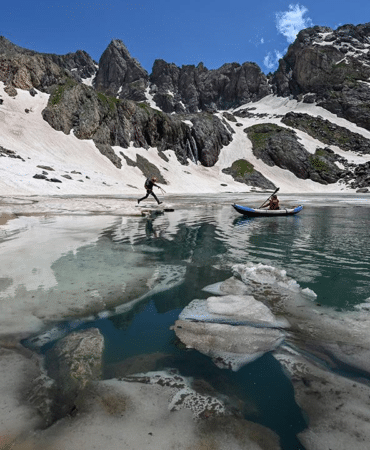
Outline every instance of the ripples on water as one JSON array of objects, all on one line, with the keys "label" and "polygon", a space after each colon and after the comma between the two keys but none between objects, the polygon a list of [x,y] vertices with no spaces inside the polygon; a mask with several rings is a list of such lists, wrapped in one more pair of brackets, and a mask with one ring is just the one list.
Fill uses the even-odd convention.
[{"label": "ripples on water", "polygon": [[[286,270],[288,275],[296,280],[304,287],[308,287],[316,292],[320,303],[340,309],[351,309],[354,305],[364,302],[370,295],[370,243],[368,237],[370,222],[369,209],[354,206],[340,207],[306,207],[300,215],[289,217],[245,218],[234,214],[227,205],[217,209],[213,208],[193,210],[179,213],[174,212],[172,217],[159,217],[153,221],[147,237],[154,240],[153,245],[162,246],[161,241],[171,240],[186,253],[196,254],[198,263],[204,265],[210,263],[226,269],[237,263],[251,262],[268,264]],[[205,262],[199,261],[200,251],[204,256]]]}]

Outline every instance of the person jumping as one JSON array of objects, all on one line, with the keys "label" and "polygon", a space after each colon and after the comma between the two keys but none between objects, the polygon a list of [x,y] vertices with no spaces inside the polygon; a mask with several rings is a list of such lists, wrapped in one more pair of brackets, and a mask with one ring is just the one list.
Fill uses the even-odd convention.
[{"label": "person jumping", "polygon": [[155,183],[157,180],[156,176],[151,178],[147,178],[144,185],[145,188],[147,193],[145,194],[147,195],[142,198],[137,200],[138,204],[143,200],[145,199],[150,195],[152,195],[155,199],[157,201],[158,205],[162,203],[162,202],[158,200],[157,196],[154,194],[153,189],[154,186],[160,188],[161,190],[160,186],[156,185]]}]

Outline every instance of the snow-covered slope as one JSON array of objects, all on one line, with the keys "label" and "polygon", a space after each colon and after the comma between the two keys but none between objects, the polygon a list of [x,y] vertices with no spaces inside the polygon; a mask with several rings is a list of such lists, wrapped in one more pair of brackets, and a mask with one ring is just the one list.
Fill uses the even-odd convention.
[{"label": "snow-covered slope", "polygon": [[[0,99],[4,100],[0,107],[0,146],[15,153],[18,158],[12,157],[3,152],[0,158],[0,195],[66,195],[70,194],[83,195],[136,195],[143,190],[144,176],[139,168],[128,166],[121,153],[136,161],[136,154],[142,155],[159,169],[168,183],[164,188],[168,194],[181,194],[239,192],[248,192],[254,188],[237,182],[230,176],[223,173],[222,169],[230,167],[234,160],[246,159],[267,178],[280,188],[281,192],[337,192],[349,189],[339,183],[326,186],[312,181],[299,179],[293,173],[275,166],[271,168],[252,154],[252,144],[243,130],[247,127],[259,123],[268,122],[281,124],[279,116],[289,111],[304,112],[311,115],[323,117],[339,125],[370,138],[369,132],[314,105],[269,95],[258,102],[245,106],[253,106],[254,118],[238,118],[238,126],[232,122],[228,122],[235,132],[231,144],[222,149],[219,159],[215,166],[209,168],[189,162],[189,166],[184,166],[179,163],[173,151],[167,149],[168,162],[159,156],[156,148],[149,149],[130,147],[126,149],[114,146],[114,150],[122,161],[122,168],[118,169],[104,156],[98,150],[92,140],[79,140],[71,133],[67,135],[60,131],[54,130],[42,117],[42,111],[47,105],[49,95],[38,91],[34,97],[26,90],[17,89],[18,95],[11,98],[4,90],[4,84],[0,82]],[[301,142],[309,152],[312,153],[323,144],[302,132],[297,131]],[[345,157],[351,162],[359,164],[370,160],[370,155],[359,156],[332,146],[332,150]],[[33,178],[35,174],[45,175],[48,180]],[[264,114],[263,118],[256,114]],[[61,181],[47,181],[52,179]]]}]

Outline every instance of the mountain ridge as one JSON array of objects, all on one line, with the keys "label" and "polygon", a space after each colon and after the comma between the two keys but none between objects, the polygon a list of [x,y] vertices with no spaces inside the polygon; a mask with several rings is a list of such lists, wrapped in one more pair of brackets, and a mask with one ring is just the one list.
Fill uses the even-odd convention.
[{"label": "mountain ridge", "polygon": [[[84,51],[59,55],[38,53],[17,46],[0,36],[0,79],[8,96],[16,98],[17,89],[28,90],[33,97],[39,91],[49,95],[48,103],[42,112],[42,117],[55,129],[84,140],[92,139],[97,149],[119,170],[127,166],[128,161],[147,175],[153,170],[136,163],[124,150],[132,148],[156,149],[163,160],[168,157],[163,152],[173,150],[180,165],[198,164],[210,168],[218,164],[222,154],[235,139],[239,139],[238,128],[249,121],[280,124],[310,135],[323,145],[307,153],[300,149],[299,136],[294,134],[288,135],[270,128],[263,140],[266,149],[256,149],[256,142],[251,142],[254,157],[268,163],[264,170],[253,176],[247,171],[241,175],[237,157],[231,158],[228,167],[220,167],[220,173],[227,174],[242,185],[263,188],[276,185],[267,174],[271,163],[302,178],[322,184],[342,182],[347,189],[366,189],[370,184],[370,172],[368,168],[368,144],[366,130],[370,130],[370,25],[345,25],[335,30],[325,27],[314,27],[301,31],[280,62],[277,72],[267,77],[255,63],[226,63],[218,69],[209,70],[202,64],[178,67],[163,60],[155,60],[151,74],[147,73],[136,59],[132,58],[126,46],[118,39],[112,40],[97,63]],[[286,98],[299,104],[312,104],[354,124],[364,130],[363,139],[358,139],[354,131],[334,133],[331,141],[324,137],[328,127],[323,121],[317,120],[310,129],[299,124],[286,121],[286,114],[255,113],[252,106],[273,96]],[[360,171],[353,159],[349,161],[342,153],[351,154],[351,145],[355,145]],[[304,160],[305,169],[296,165],[299,159]],[[267,153],[277,158],[263,157]]]}]

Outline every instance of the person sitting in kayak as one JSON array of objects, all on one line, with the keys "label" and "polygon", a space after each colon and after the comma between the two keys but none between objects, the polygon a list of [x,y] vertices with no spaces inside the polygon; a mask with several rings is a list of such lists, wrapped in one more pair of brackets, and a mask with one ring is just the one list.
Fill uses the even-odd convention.
[{"label": "person sitting in kayak", "polygon": [[147,178],[145,182],[144,186],[147,192],[145,197],[142,198],[137,200],[138,204],[143,200],[147,198],[150,194],[151,195],[154,197],[158,204],[161,204],[162,202],[158,200],[157,196],[154,194],[153,189],[154,186],[159,188],[161,187],[155,184],[155,183],[157,180],[156,176],[151,178]]},{"label": "person sitting in kayak", "polygon": [[279,201],[276,194],[274,194],[274,196],[273,194],[269,200],[268,199],[269,203],[268,204],[261,206],[261,208],[265,208],[265,207],[269,206],[269,210],[279,210]]}]

